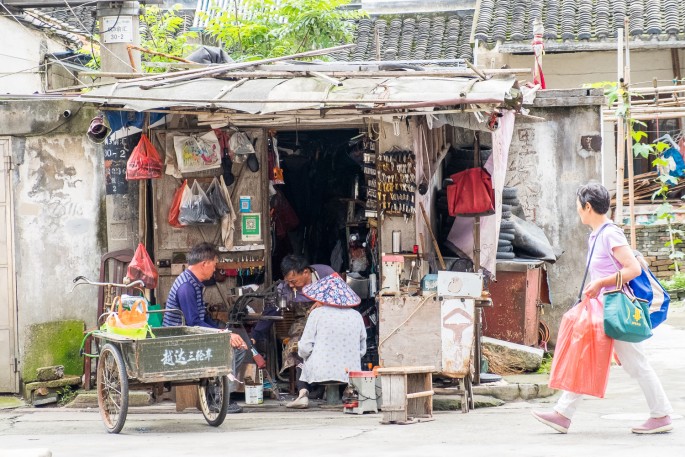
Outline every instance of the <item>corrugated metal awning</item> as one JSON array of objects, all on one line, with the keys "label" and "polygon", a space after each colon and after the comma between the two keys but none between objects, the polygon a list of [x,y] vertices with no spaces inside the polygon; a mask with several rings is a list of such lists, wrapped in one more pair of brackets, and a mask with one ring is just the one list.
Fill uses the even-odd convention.
[{"label": "corrugated metal awning", "polygon": [[297,77],[286,79],[263,78],[234,81],[211,78],[204,78],[149,88],[144,88],[137,82],[122,82],[100,87],[78,97],[81,101],[121,107],[136,111],[143,111],[173,108],[179,109],[186,108],[216,110],[227,110],[252,114],[282,113],[291,111],[351,108],[365,111],[392,108],[428,108],[438,106],[453,106],[465,104],[517,105],[521,98],[515,78],[481,80],[464,77],[425,77],[417,76],[385,77],[363,77],[340,79],[341,85],[337,86],[327,79],[316,77]]}]

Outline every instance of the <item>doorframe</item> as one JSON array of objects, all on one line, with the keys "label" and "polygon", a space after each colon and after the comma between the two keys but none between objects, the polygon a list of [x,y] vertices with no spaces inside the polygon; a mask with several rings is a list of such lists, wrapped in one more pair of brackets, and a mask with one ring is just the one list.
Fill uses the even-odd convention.
[{"label": "doorframe", "polygon": [[16,285],[14,231],[14,203],[11,179],[12,161],[11,146],[12,144],[11,137],[4,137],[0,136],[0,161],[2,161],[2,168],[1,173],[6,174],[5,190],[6,194],[6,224],[8,276],[8,292],[10,341],[9,356],[14,362],[14,367],[10,367],[14,375],[10,377],[10,383],[9,387],[11,392],[18,393],[20,384],[19,373],[19,360],[18,318]]}]

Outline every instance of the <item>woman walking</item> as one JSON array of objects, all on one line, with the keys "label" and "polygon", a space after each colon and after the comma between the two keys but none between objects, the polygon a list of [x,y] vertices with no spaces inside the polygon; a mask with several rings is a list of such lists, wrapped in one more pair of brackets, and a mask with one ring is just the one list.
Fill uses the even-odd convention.
[{"label": "woman walking", "polygon": [[[592,232],[589,238],[589,246],[595,246],[589,264],[590,283],[582,290],[585,296],[603,301],[603,291],[615,289],[617,270],[620,270],[624,284],[641,274],[641,268],[621,228],[613,224],[607,216],[610,205],[609,191],[599,183],[590,183],[579,188],[577,192],[577,210],[582,223],[591,227]],[[637,380],[645,396],[650,412],[650,417],[646,422],[630,430],[637,434],[651,434],[668,432],[673,429],[670,416],[672,408],[659,379],[646,357],[642,343],[632,343],[614,340],[614,350],[622,366],[631,377]],[[573,416],[583,397],[581,394],[564,391],[552,411],[532,411],[533,416],[539,421],[561,433],[567,433]]]}]

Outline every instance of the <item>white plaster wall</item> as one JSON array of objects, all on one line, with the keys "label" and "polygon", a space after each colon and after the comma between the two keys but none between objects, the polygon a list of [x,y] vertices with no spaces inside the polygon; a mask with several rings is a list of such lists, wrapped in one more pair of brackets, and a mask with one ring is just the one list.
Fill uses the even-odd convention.
[{"label": "white plaster wall", "polygon": [[19,315],[20,341],[23,335],[21,330],[32,324],[69,319],[84,320],[89,327],[95,324],[97,300],[95,288],[82,286],[71,292],[73,278],[81,274],[97,280],[101,253],[99,227],[102,222],[100,206],[104,201],[103,166],[102,153],[81,134],[61,134],[26,138],[22,160],[15,166],[15,234],[17,254],[17,296]]},{"label": "white plaster wall", "polygon": [[[606,81],[617,81],[617,51],[599,51],[594,52],[545,54],[543,58],[543,70],[547,87],[549,89],[579,88],[584,84]],[[631,64],[631,80],[632,84],[645,83],[650,87],[653,77],[662,80],[659,84],[663,86],[670,85],[673,77],[673,69],[670,50],[634,50],[630,52]],[[505,55],[502,60],[507,63],[513,68],[531,68],[533,64],[533,55]],[[685,54],[684,50],[678,50],[681,66],[681,72],[685,71]],[[486,66],[489,60],[484,60],[491,52],[482,52],[480,64]]]},{"label": "white plaster wall", "polygon": [[43,83],[40,75],[44,69],[38,66],[42,63],[41,42],[47,47],[44,51],[51,52],[63,51],[67,48],[62,44],[50,38],[43,32],[18,23],[14,19],[0,15],[0,93],[23,94],[30,94],[36,92],[43,92]]}]

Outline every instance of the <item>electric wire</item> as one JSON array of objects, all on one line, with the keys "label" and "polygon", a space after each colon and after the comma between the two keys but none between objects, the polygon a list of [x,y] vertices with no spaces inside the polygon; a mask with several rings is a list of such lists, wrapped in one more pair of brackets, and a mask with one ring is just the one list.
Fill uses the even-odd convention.
[{"label": "electric wire", "polygon": [[53,132],[68,123],[78,115],[85,105],[81,104],[75,112],[73,113],[62,122],[54,127],[45,131],[36,133],[31,133],[23,134],[22,137],[34,137],[43,136]]},{"label": "electric wire", "polygon": [[[2,2],[0,4],[3,8],[19,25],[30,31],[31,29],[27,25],[22,23]],[[65,71],[70,74],[81,84],[85,85],[87,84],[82,81],[64,65],[60,60],[56,60],[57,63],[64,68]],[[46,36],[45,32],[41,32]],[[42,64],[38,66],[45,65]],[[4,76],[9,76],[8,74]]]},{"label": "electric wire", "polygon": [[[31,67],[9,73],[7,73],[0,75],[0,79],[3,78],[12,76],[23,73],[29,72],[32,70],[42,67],[55,64],[65,60],[71,59],[74,56],[69,56],[62,59],[55,59],[52,61],[46,63],[42,63]],[[90,87],[90,85],[84,84],[85,87]],[[25,60],[33,61],[29,59],[25,59]]]},{"label": "electric wire", "polygon": [[[95,21],[91,30],[91,34],[89,38],[91,45],[91,53],[94,52],[92,43],[94,39],[100,46],[100,51],[104,50],[109,53],[125,65],[131,67],[131,63],[124,60],[113,52],[98,39],[95,38],[94,30],[95,28]],[[86,27],[80,19],[75,13],[71,6],[68,2],[68,0],[64,0],[65,5],[68,7],[71,13],[85,31]],[[101,33],[106,33],[112,30],[117,24],[119,20],[123,6],[122,2],[114,25],[107,30],[106,30]]]}]

